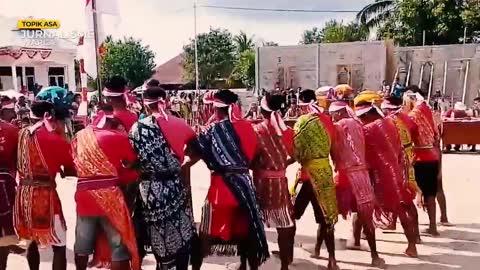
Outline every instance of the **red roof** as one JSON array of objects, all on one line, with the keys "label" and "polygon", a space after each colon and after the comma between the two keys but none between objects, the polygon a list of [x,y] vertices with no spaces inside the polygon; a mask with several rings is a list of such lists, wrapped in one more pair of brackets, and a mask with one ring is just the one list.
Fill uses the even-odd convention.
[{"label": "red roof", "polygon": [[183,75],[183,64],[182,66],[183,57],[181,53],[175,57],[171,59],[163,64],[158,66],[155,70],[155,74],[151,78],[159,80],[161,85],[170,84],[178,84],[182,85],[188,83],[188,81],[184,80]]}]

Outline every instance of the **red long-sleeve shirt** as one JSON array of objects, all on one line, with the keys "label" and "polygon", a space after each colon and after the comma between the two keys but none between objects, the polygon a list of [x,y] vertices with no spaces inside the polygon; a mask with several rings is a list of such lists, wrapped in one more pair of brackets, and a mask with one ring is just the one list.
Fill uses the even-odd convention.
[{"label": "red long-sleeve shirt", "polygon": [[[133,163],[136,159],[136,155],[129,142],[127,134],[123,131],[93,128],[96,140],[100,151],[108,158],[107,162],[114,166],[117,175],[106,175],[101,171],[97,172],[93,175],[82,175],[81,171],[77,169],[81,181],[89,181],[89,178],[94,179],[99,176],[104,177],[111,177],[117,179],[117,184],[127,184],[138,179],[139,176],[136,170],[125,168],[122,163],[122,159]],[[103,215],[103,212],[90,195],[88,190],[77,190],[75,197],[77,204],[77,214],[81,216],[99,216]],[[76,148],[85,147],[89,147],[87,146],[79,145],[77,140]],[[74,149],[74,156],[78,155],[79,151]],[[79,162],[77,158],[75,162]]]}]

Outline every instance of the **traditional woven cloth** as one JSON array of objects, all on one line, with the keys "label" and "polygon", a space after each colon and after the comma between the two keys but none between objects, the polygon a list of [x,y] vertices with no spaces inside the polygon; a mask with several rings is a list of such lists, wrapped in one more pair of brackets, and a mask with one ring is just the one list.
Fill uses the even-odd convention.
[{"label": "traditional woven cloth", "polygon": [[[89,197],[102,212],[104,216],[121,237],[121,241],[127,248],[131,257],[132,270],[140,269],[140,263],[133,224],[130,217],[130,213],[122,193],[118,186],[113,186],[105,188],[98,188],[85,190]],[[88,182],[89,178],[94,179],[98,176],[116,178],[118,177],[118,173],[114,165],[110,163],[108,158],[99,145],[93,128],[89,126],[77,133],[72,145],[74,160],[78,177],[83,179],[82,182]],[[100,228],[97,228],[96,245],[91,264],[92,266],[101,267],[109,266],[111,262],[111,250],[105,234]]]},{"label": "traditional woven cloth", "polygon": [[253,164],[254,170],[254,182],[259,204],[265,223],[267,227],[279,227],[284,228],[293,226],[294,224],[292,217],[293,213],[293,208],[288,188],[288,180],[285,175],[285,171],[288,165],[287,160],[292,151],[293,141],[293,130],[287,129],[282,136],[278,136],[275,132],[274,128],[265,122],[255,125],[255,130],[259,143],[257,155]]},{"label": "traditional woven cloth", "polygon": [[420,146],[433,145],[437,135],[435,128],[435,124],[433,123],[433,119],[428,119],[431,118],[426,115],[425,110],[428,109],[423,106],[417,106],[408,114],[411,116],[418,126],[418,131],[419,135],[416,143]]},{"label": "traditional woven cloth", "polygon": [[6,171],[7,170],[0,169],[0,246],[2,246],[3,240],[11,239],[7,242],[15,241],[16,243],[17,237],[13,225],[13,215],[12,211],[15,198],[15,189],[16,185],[15,180],[11,173]]},{"label": "traditional woven cloth", "polygon": [[401,211],[403,211],[402,206],[411,202],[412,197],[412,193],[407,186],[407,179],[405,173],[401,140],[394,122],[391,118],[381,118],[371,123],[364,125],[364,129],[366,145],[366,157],[377,200],[385,214],[389,214],[383,218],[387,218],[382,225],[390,225],[393,220],[391,217]]},{"label": "traditional woven cloth", "polygon": [[154,116],[150,116],[141,120],[134,125],[130,133],[130,141],[139,158],[142,173],[139,188],[142,201],[144,218],[147,225],[153,252],[162,259],[162,267],[170,267],[176,260],[180,252],[189,248],[191,239],[195,231],[193,220],[193,213],[190,207],[185,187],[180,178],[181,168],[180,162],[168,144]]},{"label": "traditional woven cloth", "polygon": [[415,157],[411,132],[408,125],[408,121],[411,121],[407,115],[401,111],[397,111],[392,117],[398,130],[403,147],[403,151],[406,173],[408,181],[408,185],[414,195],[418,191],[418,187],[415,178],[415,173],[413,165],[415,160]]},{"label": "traditional woven cloth", "polygon": [[[201,234],[209,236],[213,234],[217,235],[220,233],[212,231],[216,216],[221,219],[222,211],[228,211],[224,214],[232,215],[231,211],[238,209],[246,213],[248,224],[248,232],[252,240],[251,244],[256,246],[255,251],[257,260],[260,264],[266,261],[269,256],[268,246],[261,216],[257,203],[251,176],[249,174],[248,167],[249,160],[243,151],[240,138],[232,122],[228,120],[223,120],[212,125],[206,130],[199,135],[195,144],[198,152],[201,153],[202,158],[206,163],[209,169],[220,175],[221,179],[216,180],[222,182],[234,196],[235,201],[229,200],[233,205],[227,206],[218,205],[208,199],[202,213]],[[231,239],[216,239],[216,243],[210,247],[210,251],[219,254],[227,254],[232,252],[229,242],[237,235],[233,234],[227,234],[232,237]],[[238,121],[235,125],[251,125],[244,121]],[[224,226],[231,227],[235,225],[229,223]],[[228,194],[219,194],[219,196],[228,196]],[[238,207],[234,207],[234,203],[238,203]]]},{"label": "traditional woven cloth", "polygon": [[317,200],[323,212],[327,224],[333,225],[338,221],[338,211],[336,197],[335,184],[333,180],[333,176],[332,169],[329,162],[329,155],[331,147],[331,138],[318,116],[312,114],[308,114],[300,117],[297,121],[294,127],[295,132],[294,145],[294,155],[296,160],[301,164],[303,169],[307,171],[310,176]]},{"label": "traditional woven cloth", "polygon": [[[332,146],[332,156],[338,176],[337,187],[337,195],[338,207],[342,215],[345,216],[351,212],[358,211],[362,217],[368,218],[372,220],[374,211],[376,207],[376,201],[373,188],[368,171],[365,155],[365,139],[362,126],[358,121],[351,118],[346,118],[335,123],[336,132],[334,142]],[[373,230],[373,225],[368,227]]]},{"label": "traditional woven cloth", "polygon": [[18,130],[15,126],[4,121],[0,120],[0,246],[6,246],[18,243],[18,241],[13,224],[13,208],[15,200],[16,186],[15,176],[16,164],[16,157],[18,141]]},{"label": "traditional woven cloth", "polygon": [[28,128],[20,130],[19,136],[18,157],[17,161],[19,180],[19,185],[16,197],[14,211],[14,222],[17,233],[20,238],[34,240],[42,246],[46,246],[61,242],[55,232],[54,221],[55,215],[60,215],[62,225],[66,231],[65,221],[62,214],[61,205],[56,189],[55,179],[50,176],[45,159],[39,145],[38,139],[35,133],[32,134]]}]

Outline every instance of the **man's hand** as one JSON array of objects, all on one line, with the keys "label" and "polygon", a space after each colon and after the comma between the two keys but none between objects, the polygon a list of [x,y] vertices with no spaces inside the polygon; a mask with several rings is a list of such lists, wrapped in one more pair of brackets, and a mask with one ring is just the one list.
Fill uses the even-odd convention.
[{"label": "man's hand", "polygon": [[136,160],[133,162],[126,160],[121,160],[122,166],[127,169],[131,169],[138,170],[140,169],[140,164],[138,160]]},{"label": "man's hand", "polygon": [[294,164],[296,161],[295,159],[290,157],[290,158],[287,159],[287,166]]},{"label": "man's hand", "polygon": [[417,194],[416,203],[417,207],[423,209],[425,211],[426,211],[426,207],[425,205],[423,196],[421,192],[419,191]]}]

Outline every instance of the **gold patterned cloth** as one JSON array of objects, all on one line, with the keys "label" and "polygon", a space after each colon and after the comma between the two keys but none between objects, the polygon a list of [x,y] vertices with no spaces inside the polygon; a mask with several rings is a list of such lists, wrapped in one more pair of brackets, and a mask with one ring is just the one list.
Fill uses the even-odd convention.
[{"label": "gold patterned cloth", "polygon": [[399,111],[392,115],[392,119],[393,119],[399,133],[402,142],[403,148],[403,152],[405,165],[404,165],[407,177],[409,189],[415,193],[419,190],[416,181],[415,176],[414,165],[415,157],[409,121],[411,121],[408,116],[403,111]]},{"label": "gold patterned cloth", "polygon": [[332,225],[338,221],[338,212],[335,186],[332,169],[329,161],[329,157],[331,146],[331,136],[322,121],[317,115],[309,114],[299,117],[294,127],[295,132],[294,143],[294,155],[296,160],[301,164],[303,169],[307,171],[310,176],[310,180],[314,188],[315,196],[322,210],[327,224]]}]

